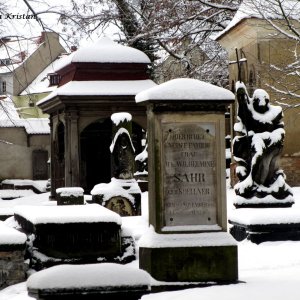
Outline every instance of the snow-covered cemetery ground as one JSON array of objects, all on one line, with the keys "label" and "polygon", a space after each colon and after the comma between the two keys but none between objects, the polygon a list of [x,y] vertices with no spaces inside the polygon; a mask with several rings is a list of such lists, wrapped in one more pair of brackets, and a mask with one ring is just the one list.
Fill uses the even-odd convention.
[{"label": "snow-covered cemetery ground", "polygon": [[[205,299],[213,300],[222,298],[224,300],[231,299],[229,300],[241,299],[246,300],[261,299],[268,300],[297,299],[299,293],[298,288],[300,281],[300,241],[289,241],[265,242],[258,245],[246,240],[238,243],[239,282],[235,284],[225,285],[213,285],[206,287],[187,288],[182,290],[166,292],[154,293],[142,296],[142,300],[166,300],[170,299],[175,300],[188,299],[192,300]],[[127,265],[138,269],[138,241],[144,232],[148,227],[148,193],[144,192],[142,196],[142,215],[133,217],[122,217],[122,226],[132,231],[133,235],[137,242],[137,259]],[[12,213],[15,206],[21,205],[55,205],[56,203],[48,200],[49,194],[47,193],[36,195],[29,195],[13,200],[0,200],[0,214]],[[0,300],[25,300],[34,299],[28,296],[26,288],[26,281],[4,289],[0,291]],[[292,208],[294,214],[300,214],[300,187],[294,187],[293,190],[295,200],[295,204]],[[227,192],[228,216],[234,209],[232,204],[235,196],[234,190],[228,187]],[[12,217],[4,222],[8,226],[12,221]],[[151,285],[160,285],[153,278]],[[89,275],[94,278],[92,269],[90,274],[84,279],[87,280]],[[285,208],[277,208],[284,214]],[[85,198],[89,199],[90,195]]]}]

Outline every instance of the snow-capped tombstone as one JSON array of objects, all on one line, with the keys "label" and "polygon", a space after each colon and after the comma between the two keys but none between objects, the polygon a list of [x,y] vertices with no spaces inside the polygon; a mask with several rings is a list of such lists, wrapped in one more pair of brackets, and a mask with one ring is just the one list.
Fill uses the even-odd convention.
[{"label": "snow-capped tombstone", "polygon": [[135,163],[134,157],[135,149],[132,142],[131,135],[132,124],[131,122],[132,118],[131,114],[124,112],[111,114],[111,119],[113,123],[112,133],[113,131],[113,139],[110,148],[112,158],[113,176],[110,183],[101,183],[95,186],[94,187],[91,192],[93,201],[106,207],[122,216],[126,216],[141,215],[141,191],[134,177]]},{"label": "snow-capped tombstone", "polygon": [[252,98],[249,96],[245,86],[242,82],[237,82],[236,87],[238,106],[238,111],[237,122],[234,128],[238,135],[233,139],[233,152],[234,158],[237,163],[236,172],[239,181],[234,187],[237,196],[235,202],[236,208],[247,207],[290,207],[294,202],[291,188],[285,183],[285,174],[279,167],[279,160],[281,155],[285,133],[283,119],[282,107],[269,104],[270,98],[266,91],[259,89],[255,90]]},{"label": "snow-capped tombstone", "polygon": [[[227,232],[226,192],[225,187],[225,146],[224,142],[225,114],[228,105],[234,101],[234,95],[229,91],[213,85],[193,79],[180,78],[172,80],[139,93],[136,97],[136,102],[147,105],[148,128],[149,218],[151,229],[140,241],[139,248],[139,257],[140,267],[150,273],[155,280],[176,282],[185,281],[237,281],[237,248],[233,239]],[[210,239],[210,243],[204,245],[202,241]]]},{"label": "snow-capped tombstone", "polygon": [[113,140],[111,145],[110,150],[112,154],[113,176],[119,179],[132,179],[134,172],[134,155],[135,149],[132,142],[131,138],[132,124],[131,122],[132,118],[131,114],[127,113],[114,113],[111,117],[113,124]]},{"label": "snow-capped tombstone", "polygon": [[84,203],[84,190],[80,187],[63,187],[65,188],[60,188],[56,189],[57,199],[57,205],[83,205]]}]

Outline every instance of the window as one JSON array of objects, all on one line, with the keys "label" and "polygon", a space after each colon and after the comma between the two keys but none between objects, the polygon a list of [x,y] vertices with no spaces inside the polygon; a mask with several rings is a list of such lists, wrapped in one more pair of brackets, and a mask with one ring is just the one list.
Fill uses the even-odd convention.
[{"label": "window", "polygon": [[50,83],[50,86],[54,86],[59,84],[61,77],[59,74],[55,73],[49,73],[48,75]]},{"label": "window", "polygon": [[3,93],[6,93],[7,89],[6,91],[6,81],[3,81],[2,84],[2,89]]},{"label": "window", "polygon": [[1,84],[1,93],[4,94],[5,94],[7,90],[6,89],[6,81],[2,81]]}]

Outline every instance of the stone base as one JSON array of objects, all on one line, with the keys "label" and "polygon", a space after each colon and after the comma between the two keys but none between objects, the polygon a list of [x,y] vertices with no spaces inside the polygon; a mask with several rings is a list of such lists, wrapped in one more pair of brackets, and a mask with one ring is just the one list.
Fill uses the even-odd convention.
[{"label": "stone base", "polygon": [[[143,241],[143,236],[139,249],[139,266],[150,274],[155,279],[159,281],[170,282],[220,282],[234,282],[238,280],[238,272],[237,247],[230,235],[224,232],[216,233],[182,234],[154,234],[152,239],[153,243],[151,246],[151,239],[149,239],[150,243]],[[156,243],[158,235],[163,243]]]},{"label": "stone base", "polygon": [[[72,299],[93,299],[110,300],[117,299],[138,300],[144,295],[149,293],[151,288],[150,286],[151,280],[150,276],[146,272],[130,267],[117,264],[107,263],[109,264],[93,264],[81,265],[59,266],[53,267],[49,269],[38,272],[30,276],[27,282],[28,294],[36,299],[45,300]],[[65,282],[65,278],[70,276],[70,273],[74,275]]]},{"label": "stone base", "polygon": [[105,263],[109,262],[113,263],[126,264],[131,262],[136,259],[135,246],[135,240],[131,237],[121,237],[121,254],[114,256],[94,256],[78,258],[79,257],[60,258],[49,256],[35,248],[28,248],[27,256],[30,260],[30,268],[34,269],[34,270],[38,271],[62,264],[82,264],[101,263]]},{"label": "stone base", "polygon": [[268,241],[300,240],[300,215],[296,209],[290,208],[286,208],[282,209],[278,208],[244,208],[233,211],[229,218],[229,223],[233,226],[229,229],[231,234],[237,241],[241,241],[247,239],[257,244]]}]

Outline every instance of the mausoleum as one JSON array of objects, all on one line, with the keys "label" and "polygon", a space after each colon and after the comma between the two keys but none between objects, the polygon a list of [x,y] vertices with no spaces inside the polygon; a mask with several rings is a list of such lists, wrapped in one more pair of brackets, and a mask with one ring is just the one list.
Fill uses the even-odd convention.
[{"label": "mausoleum", "polygon": [[50,114],[51,140],[51,195],[55,198],[55,192],[57,188],[65,186],[73,187],[80,186],[84,188],[85,192],[89,192],[96,184],[110,182],[112,175],[110,145],[112,141],[112,123],[110,116],[117,112],[129,112],[132,116],[132,138],[136,155],[143,151],[141,141],[145,133],[146,123],[145,107],[137,106],[134,100],[136,94],[156,84],[149,78],[148,69],[150,62],[149,58],[141,51],[115,43],[108,38],[104,37],[94,44],[81,48],[66,58],[52,75],[58,81],[58,88],[37,104],[46,113]]}]

